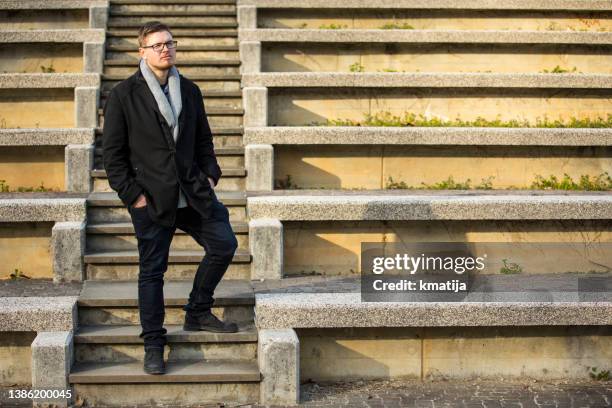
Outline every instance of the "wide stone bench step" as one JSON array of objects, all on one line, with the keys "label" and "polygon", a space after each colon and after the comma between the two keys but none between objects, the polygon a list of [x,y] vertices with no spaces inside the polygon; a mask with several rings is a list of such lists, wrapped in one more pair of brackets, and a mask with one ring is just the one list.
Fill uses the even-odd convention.
[{"label": "wide stone bench step", "polygon": [[[86,230],[88,234],[107,234],[111,235],[120,234],[134,234],[133,224],[130,222],[111,222],[107,223],[98,223],[94,224],[88,223]],[[248,233],[248,223],[239,221],[230,220],[230,222],[232,229],[236,234],[240,233],[244,234]],[[187,233],[177,228],[175,234],[185,234]]]},{"label": "wide stone bench step", "polygon": [[277,190],[271,193],[250,193],[247,202],[250,218],[274,218],[282,221],[367,220],[562,220],[612,219],[612,195],[608,192],[581,192],[516,190],[508,191],[482,190],[478,191],[436,190],[431,191],[385,190],[373,190],[366,193],[359,191],[352,192],[340,190],[310,191]]},{"label": "wide stone bench step", "polygon": [[[118,264],[139,263],[139,254],[137,250],[130,250],[128,251],[108,251],[85,254],[83,257],[85,263],[92,264]],[[170,250],[168,262],[173,263],[195,263],[200,262],[205,254],[204,250]],[[251,255],[247,249],[238,248],[235,253],[232,259],[232,263],[247,263],[251,261]]]},{"label": "wide stone bench step", "polygon": [[279,126],[275,127],[245,127],[244,144],[297,145],[427,145],[461,145],[550,146],[612,146],[612,129],[586,128],[526,128],[478,127],[394,127],[372,126]]},{"label": "wide stone bench step", "polygon": [[4,30],[0,31],[0,42],[5,43],[85,43],[87,42],[100,43],[104,42],[105,31],[101,29],[38,29],[36,30]]},{"label": "wide stone bench step", "polygon": [[[180,62],[180,66],[240,66],[240,60],[224,59],[182,59]],[[103,62],[105,66],[109,66],[138,67],[138,59],[107,59]]]},{"label": "wide stone bench step", "polygon": [[[96,281],[86,280],[77,303],[81,307],[138,307],[138,281]],[[221,280],[215,291],[214,297],[215,301],[214,307],[229,306],[245,306],[254,305],[255,300],[254,293],[251,283],[246,280]],[[165,281],[164,286],[164,300],[166,306],[184,306],[187,302],[193,284],[193,280],[183,280],[181,281]]]},{"label": "wide stone bench step", "polygon": [[[217,333],[206,331],[184,331],[181,325],[165,325],[167,332],[167,338],[170,343],[238,343],[257,342],[258,338],[257,331],[254,326],[250,326],[240,327],[238,332],[234,333]],[[143,339],[139,337],[141,331],[141,327],[137,325],[120,326],[102,325],[97,326],[80,326],[74,336],[74,343],[103,344],[109,343],[116,344],[139,344],[143,343]]]},{"label": "wide stone bench step", "polygon": [[0,129],[0,146],[62,146],[70,144],[90,144],[94,143],[94,131],[90,128],[28,128],[26,129]]},{"label": "wide stone bench step", "polygon": [[[180,45],[177,51],[239,51],[239,46],[237,45]],[[130,45],[119,45],[111,44],[106,46],[106,51],[121,52],[132,52],[137,51],[137,47]]]},{"label": "wide stone bench step", "polygon": [[447,44],[452,43],[477,44],[553,44],[557,45],[570,44],[609,45],[612,41],[612,33],[606,32],[554,31],[514,30],[457,30],[435,29],[345,29],[331,31],[327,29],[258,29],[241,29],[239,35],[240,41],[253,41],[283,43],[374,43],[407,43],[421,44],[428,43]]},{"label": "wide stone bench step", "polygon": [[[125,207],[121,200],[119,198],[116,192],[95,192],[88,195],[87,202],[88,206],[109,207]],[[226,205],[237,206],[245,205],[247,201],[245,192],[237,191],[215,191],[217,198]]]},{"label": "wide stone bench step", "polygon": [[[570,10],[609,10],[609,5],[604,2],[595,0],[585,0],[578,2],[565,0],[546,2],[519,2],[515,3],[493,2],[486,0],[473,0],[467,3],[463,2],[458,3],[441,0],[422,2],[387,0],[381,0],[375,3],[371,2],[338,0],[333,0],[302,2],[297,2],[293,0],[242,0],[241,4],[256,5],[258,9],[284,9],[288,10],[313,9],[361,9],[369,10],[390,9],[413,10],[433,9],[452,10],[479,10],[483,9],[492,10],[559,10],[563,11]],[[177,0],[185,3],[192,3],[188,0]],[[164,0],[154,0],[159,3]],[[171,2],[178,4],[176,0]],[[114,4],[119,2],[113,0]]]},{"label": "wide stone bench step", "polygon": [[98,87],[100,84],[100,78],[98,74],[64,73],[4,73],[0,75],[0,89],[48,89],[65,88],[88,87]]},{"label": "wide stone bench step", "polygon": [[437,73],[400,73],[396,72],[380,73],[297,72],[273,73],[243,74],[242,79],[242,87],[299,88],[311,87],[356,88],[360,87],[381,88],[497,88],[560,89],[582,89],[586,88],[599,89],[612,89],[612,75],[602,74],[563,74],[519,73],[457,73],[453,72]]},{"label": "wide stone bench step", "polygon": [[76,363],[72,368],[68,382],[82,384],[89,383],[93,384],[116,383],[172,383],[176,382],[187,383],[216,382],[259,382],[261,377],[257,363],[253,361],[213,361],[185,362],[170,362],[166,364],[166,375],[149,375],[144,372],[142,363]]},{"label": "wide stone bench step", "polygon": [[68,1],[52,1],[30,0],[5,0],[0,3],[0,10],[64,10],[87,9],[93,6],[106,6],[108,2],[107,0]]}]

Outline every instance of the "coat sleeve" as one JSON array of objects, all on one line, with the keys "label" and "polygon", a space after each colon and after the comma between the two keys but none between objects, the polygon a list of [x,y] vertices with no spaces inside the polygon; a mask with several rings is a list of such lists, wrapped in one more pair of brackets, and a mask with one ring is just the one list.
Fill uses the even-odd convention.
[{"label": "coat sleeve", "polygon": [[205,174],[213,179],[216,186],[222,174],[215,155],[211,129],[208,122],[204,106],[203,97],[199,87],[195,86],[197,123],[196,136],[196,154],[195,159],[198,166]]},{"label": "coat sleeve", "polygon": [[112,189],[116,191],[122,202],[127,206],[131,205],[143,192],[144,189],[136,182],[132,174],[130,159],[130,151],[128,141],[128,130],[124,113],[121,101],[116,92],[112,90],[105,105],[104,112],[103,145],[103,160],[109,183]]}]

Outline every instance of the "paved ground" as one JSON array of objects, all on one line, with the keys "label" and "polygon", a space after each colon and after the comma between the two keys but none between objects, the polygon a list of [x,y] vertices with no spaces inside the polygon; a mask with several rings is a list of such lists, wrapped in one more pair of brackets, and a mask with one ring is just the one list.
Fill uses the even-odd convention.
[{"label": "paved ground", "polygon": [[[362,381],[339,383],[315,383],[303,384],[301,388],[301,403],[290,407],[323,408],[341,407],[388,408],[408,407],[413,408],[561,408],[597,408],[612,407],[612,381],[604,382],[591,381],[577,382],[489,381],[480,380],[468,381],[435,381],[421,382],[413,380],[397,380]],[[3,389],[0,406],[9,408],[31,406],[25,401],[10,403],[6,398],[6,389]],[[237,405],[202,405],[201,408],[223,407],[228,408]],[[238,405],[244,408],[264,408],[263,405]],[[290,406],[277,405],[269,408],[286,408]],[[73,408],[81,408],[78,404]],[[165,408],[180,408],[177,406]]]}]

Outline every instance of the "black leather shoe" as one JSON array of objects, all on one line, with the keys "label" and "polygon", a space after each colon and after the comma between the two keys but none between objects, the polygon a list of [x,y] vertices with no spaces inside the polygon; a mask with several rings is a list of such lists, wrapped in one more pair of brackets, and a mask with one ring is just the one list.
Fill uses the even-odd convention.
[{"label": "black leather shoe", "polygon": [[236,323],[224,322],[218,319],[210,310],[197,315],[194,315],[187,312],[185,316],[185,320],[183,328],[186,331],[196,331],[201,330],[214,332],[231,333],[239,331]]},{"label": "black leather shoe", "polygon": [[164,356],[164,348],[153,348],[145,350],[144,365],[144,371],[149,374],[165,374],[165,366],[163,358]]}]

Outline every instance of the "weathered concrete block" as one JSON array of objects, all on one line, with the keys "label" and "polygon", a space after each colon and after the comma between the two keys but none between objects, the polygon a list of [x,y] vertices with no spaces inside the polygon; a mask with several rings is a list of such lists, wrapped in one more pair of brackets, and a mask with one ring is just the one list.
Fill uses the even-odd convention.
[{"label": "weathered concrete block", "polygon": [[76,127],[97,127],[98,111],[99,88],[95,87],[75,87],[75,121]]},{"label": "weathered concrete block", "polygon": [[52,246],[53,260],[54,282],[75,281],[82,281],[83,277],[84,267],[83,256],[85,248],[86,236],[86,221],[79,221],[75,222],[56,222],[52,229]]},{"label": "weathered concrete block", "polygon": [[241,63],[240,70],[241,73],[257,73],[261,72],[261,42],[253,41],[245,41],[240,43],[239,50]]},{"label": "weathered concrete block", "polygon": [[[73,353],[73,335],[71,331],[63,331],[59,332],[42,332],[38,334],[31,346],[32,352],[32,389],[65,391],[70,389],[70,385],[68,381],[68,377],[72,363]],[[60,406],[67,406],[71,402],[72,398],[51,398],[34,399],[33,407],[46,406],[50,403]]]},{"label": "weathered concrete block", "polygon": [[83,65],[85,73],[102,73],[103,71],[105,52],[105,43],[99,43],[87,42],[83,44]]},{"label": "weathered concrete block", "polygon": [[267,126],[268,120],[268,92],[266,87],[244,87],[243,92],[244,109],[245,111],[243,121],[245,127],[260,126]]},{"label": "weathered concrete block", "polygon": [[237,17],[239,30],[242,29],[257,29],[257,10],[256,6],[252,5],[248,5],[242,6],[239,5],[237,8]]},{"label": "weathered concrete block", "polygon": [[274,150],[272,145],[267,145],[247,145],[245,148],[245,165],[247,172],[246,190],[250,191],[272,191],[274,187],[273,183],[274,161]]},{"label": "weathered concrete block", "polygon": [[251,279],[281,279],[283,268],[283,225],[278,219],[255,219],[249,221],[249,237],[250,251],[253,257],[251,264]]},{"label": "weathered concrete block", "polygon": [[108,17],[108,6],[90,6],[89,9],[89,27],[93,29],[106,29],[107,25]]},{"label": "weathered concrete block", "polygon": [[258,353],[259,366],[263,376],[260,386],[260,403],[265,404],[293,405],[299,403],[299,375],[300,371],[299,340],[293,329],[282,329],[278,330],[259,330]]},{"label": "weathered concrete block", "polygon": [[94,155],[94,144],[86,144],[78,145],[74,144],[65,146],[65,182],[66,190],[70,192],[92,192],[92,180],[90,175],[90,171],[93,167]]}]

